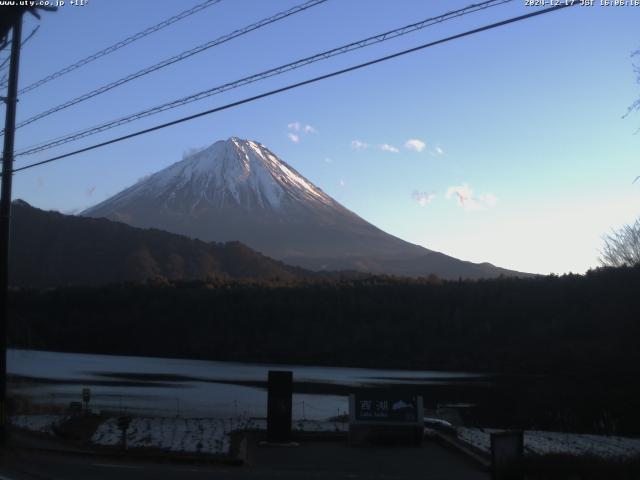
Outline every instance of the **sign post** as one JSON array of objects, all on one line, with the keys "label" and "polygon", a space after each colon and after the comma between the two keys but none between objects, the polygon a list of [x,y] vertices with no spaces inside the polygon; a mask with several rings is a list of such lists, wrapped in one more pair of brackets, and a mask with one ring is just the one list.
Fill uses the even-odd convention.
[{"label": "sign post", "polygon": [[491,445],[492,475],[492,479],[497,480],[522,480],[523,474],[524,440],[523,432],[519,430],[496,432],[491,434],[490,439]]},{"label": "sign post", "polygon": [[89,412],[89,404],[91,396],[91,392],[90,388],[83,388],[82,391],[82,398],[85,405],[85,413],[88,414]]},{"label": "sign post", "polygon": [[405,444],[419,445],[422,441],[424,428],[424,410],[422,397],[414,395],[398,395],[390,390],[375,391],[371,390],[350,395],[350,405],[349,443],[353,445],[372,443]]}]

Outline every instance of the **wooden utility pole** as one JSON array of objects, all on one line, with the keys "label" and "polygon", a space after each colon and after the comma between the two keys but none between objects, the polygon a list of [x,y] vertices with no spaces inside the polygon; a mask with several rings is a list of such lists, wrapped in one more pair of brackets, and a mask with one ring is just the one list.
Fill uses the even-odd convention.
[{"label": "wooden utility pole", "polygon": [[12,178],[15,132],[19,62],[22,31],[22,12],[18,12],[12,26],[12,40],[7,95],[4,99],[6,103],[6,110],[4,140],[0,202],[0,444],[4,444],[6,440],[7,426],[7,358],[8,280],[9,244]]},{"label": "wooden utility pole", "polygon": [[2,171],[0,201],[0,446],[4,446],[6,442],[7,430],[7,346],[8,310],[9,251],[11,200],[15,131],[20,53],[22,42],[22,17],[26,11],[40,20],[37,10],[56,11],[58,7],[48,6],[23,6],[0,6],[0,42],[6,46],[9,30],[12,32],[9,73],[6,97],[0,97],[6,104],[6,110],[4,134],[4,142],[2,158]]}]

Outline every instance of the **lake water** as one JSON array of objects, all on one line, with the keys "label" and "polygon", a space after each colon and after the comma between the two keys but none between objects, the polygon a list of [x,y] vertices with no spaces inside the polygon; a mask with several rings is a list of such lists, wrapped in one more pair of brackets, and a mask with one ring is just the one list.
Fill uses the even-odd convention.
[{"label": "lake water", "polygon": [[477,375],[460,372],[394,370],[261,364],[124,356],[99,355],[10,349],[8,353],[8,371],[12,378],[11,391],[29,397],[38,404],[67,405],[71,401],[80,401],[82,388],[91,387],[91,405],[93,409],[125,410],[130,413],[165,416],[181,415],[187,417],[229,417],[241,415],[262,417],[266,415],[267,398],[265,384],[269,370],[292,370],[295,385],[304,385],[303,391],[309,393],[295,393],[293,399],[293,418],[323,419],[347,412],[349,390],[363,387],[416,386],[447,383],[456,384],[481,378]]}]

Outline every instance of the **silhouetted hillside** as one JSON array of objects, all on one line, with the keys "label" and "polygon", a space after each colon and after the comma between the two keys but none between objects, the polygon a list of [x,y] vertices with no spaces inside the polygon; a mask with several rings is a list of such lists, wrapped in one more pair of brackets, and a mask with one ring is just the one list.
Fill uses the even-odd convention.
[{"label": "silhouetted hillside", "polygon": [[258,253],[238,242],[218,243],[208,243],[154,229],[141,229],[105,219],[71,216],[51,211],[47,212],[30,206],[26,202],[18,200],[13,203],[10,282],[12,286],[45,287],[67,285],[97,285],[120,282],[138,282],[150,279],[204,279],[211,277],[246,279],[264,279],[269,278],[292,279],[309,275],[305,270],[288,266]]}]

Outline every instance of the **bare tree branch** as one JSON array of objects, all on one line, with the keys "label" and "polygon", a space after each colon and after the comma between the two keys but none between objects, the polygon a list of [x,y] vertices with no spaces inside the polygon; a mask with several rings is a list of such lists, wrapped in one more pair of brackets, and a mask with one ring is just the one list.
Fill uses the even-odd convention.
[{"label": "bare tree branch", "polygon": [[[623,116],[624,119],[632,113],[632,112],[640,110],[640,97],[628,107],[627,111]],[[635,72],[637,76],[636,80],[639,85],[640,83],[640,65],[633,63],[634,72]],[[632,52],[631,57],[640,57],[640,49]]]},{"label": "bare tree branch", "polygon": [[640,265],[640,216],[633,224],[623,226],[621,229],[603,237],[604,244],[600,258],[600,263],[604,266],[611,266],[615,267]]}]

